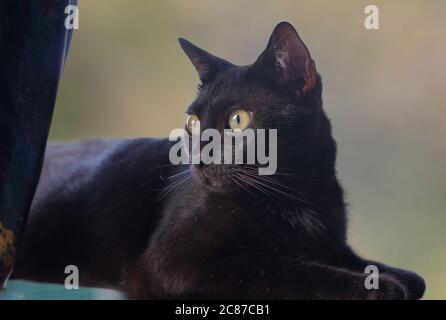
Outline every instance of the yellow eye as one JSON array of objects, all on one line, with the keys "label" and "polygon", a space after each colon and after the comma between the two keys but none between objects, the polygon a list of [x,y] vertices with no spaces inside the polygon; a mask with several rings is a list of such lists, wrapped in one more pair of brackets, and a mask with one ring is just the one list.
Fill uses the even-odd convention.
[{"label": "yellow eye", "polygon": [[186,127],[186,129],[190,135],[194,134],[194,135],[199,133],[199,119],[196,115],[192,114],[188,115],[187,116],[185,125]]},{"label": "yellow eye", "polygon": [[234,130],[242,130],[246,128],[250,123],[252,118],[250,113],[244,110],[240,109],[233,111],[230,115],[228,121],[229,127]]}]

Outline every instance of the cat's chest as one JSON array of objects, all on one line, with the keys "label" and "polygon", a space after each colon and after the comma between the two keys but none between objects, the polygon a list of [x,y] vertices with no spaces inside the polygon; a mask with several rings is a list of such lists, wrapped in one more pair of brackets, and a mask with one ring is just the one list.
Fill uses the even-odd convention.
[{"label": "cat's chest", "polygon": [[232,198],[216,195],[207,195],[207,196],[194,200],[193,203],[186,202],[188,206],[186,217],[192,221],[197,228],[209,228],[216,231],[222,232],[233,233],[240,229],[242,229],[244,225],[248,224],[252,221],[254,213],[236,203]]},{"label": "cat's chest", "polygon": [[278,250],[282,247],[290,248],[288,241],[283,241],[286,230],[281,227],[280,217],[272,215],[265,209],[260,208],[246,203],[242,205],[231,197],[216,195],[204,195],[192,197],[183,197],[173,210],[178,221],[177,225],[182,225],[178,231],[198,245],[205,243],[213,243],[219,246],[255,248],[259,249]]}]

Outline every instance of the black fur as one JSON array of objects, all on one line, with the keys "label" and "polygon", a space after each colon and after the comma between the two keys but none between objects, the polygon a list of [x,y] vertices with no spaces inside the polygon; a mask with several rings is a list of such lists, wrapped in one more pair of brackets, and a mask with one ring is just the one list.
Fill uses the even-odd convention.
[{"label": "black fur", "polygon": [[[336,177],[335,167],[336,147],[328,120],[322,108],[322,83],[309,52],[291,25],[283,22],[276,27],[266,48],[254,64],[240,67],[211,55],[182,39],[180,43],[199,73],[202,82],[197,98],[187,110],[200,118],[202,129],[211,128],[222,130],[228,127],[227,118],[232,109],[241,107],[253,113],[251,128],[278,128],[278,171],[271,177],[255,177],[247,166],[215,165],[174,166],[169,163],[168,155],[172,142],[147,138],[117,141],[91,141],[68,145],[54,145],[49,147],[40,183],[33,204],[14,277],[63,283],[65,266],[71,264],[79,266],[81,284],[117,288],[132,298],[218,298],[391,299],[421,298],[424,291],[424,281],[416,274],[359,258],[346,243],[346,212],[342,190]],[[377,265],[380,271],[379,290],[366,290],[364,268],[369,264]]]}]

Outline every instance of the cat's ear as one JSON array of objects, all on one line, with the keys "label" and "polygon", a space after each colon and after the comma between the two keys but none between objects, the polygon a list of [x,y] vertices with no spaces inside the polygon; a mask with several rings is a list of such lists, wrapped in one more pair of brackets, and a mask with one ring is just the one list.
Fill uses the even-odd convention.
[{"label": "cat's ear", "polygon": [[281,22],[275,28],[269,40],[267,47],[257,60],[255,64],[256,68],[259,68],[262,73],[280,85],[285,85],[291,89],[299,95],[305,95],[313,89],[316,83],[317,75],[315,64],[311,57],[309,50],[300,38],[297,32],[293,26],[287,22]]},{"label": "cat's ear", "polygon": [[208,83],[212,81],[218,74],[232,65],[232,64],[207,52],[204,50],[199,48],[185,39],[179,38],[179,42],[182,48],[194,66],[196,70],[203,85]]}]

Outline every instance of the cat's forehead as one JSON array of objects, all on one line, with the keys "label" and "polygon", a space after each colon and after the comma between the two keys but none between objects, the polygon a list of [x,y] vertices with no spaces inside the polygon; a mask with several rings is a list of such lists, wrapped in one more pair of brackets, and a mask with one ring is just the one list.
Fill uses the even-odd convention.
[{"label": "cat's forehead", "polygon": [[203,87],[200,91],[195,102],[189,107],[189,112],[197,113],[205,109],[218,109],[228,107],[235,104],[241,105],[247,108],[266,103],[275,98],[271,91],[266,88],[254,78],[250,71],[249,66],[245,67],[235,67],[225,71],[209,85]]},{"label": "cat's forehead", "polygon": [[253,84],[249,76],[248,67],[242,67],[236,66],[226,70],[219,75],[216,79],[205,88],[202,93],[204,98],[211,98],[221,96],[229,95],[234,96],[239,96],[248,93],[250,89],[252,89]]}]

